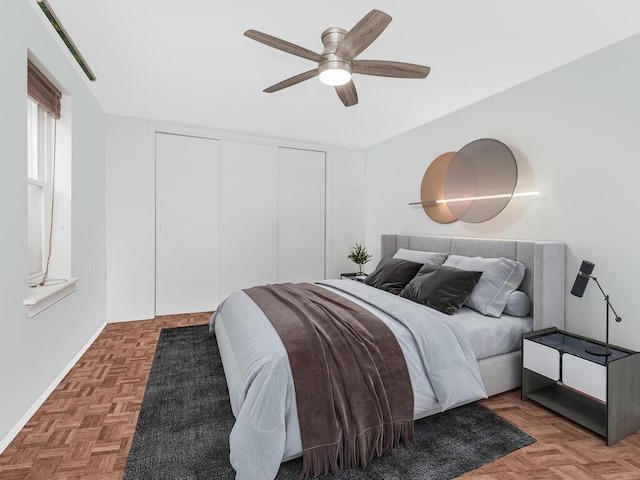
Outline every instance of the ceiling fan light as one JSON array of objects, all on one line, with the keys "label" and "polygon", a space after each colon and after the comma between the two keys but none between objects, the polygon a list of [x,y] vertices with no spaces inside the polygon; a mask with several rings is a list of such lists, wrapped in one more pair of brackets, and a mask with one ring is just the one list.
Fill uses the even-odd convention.
[{"label": "ceiling fan light", "polygon": [[319,64],[319,78],[322,83],[331,86],[338,86],[346,84],[351,80],[352,68],[350,63],[336,57],[331,54],[326,54],[327,59]]},{"label": "ceiling fan light", "polygon": [[319,73],[319,78],[322,83],[331,86],[338,86],[343,85],[347,83],[351,80],[351,73],[348,71],[341,68],[331,68],[323,71]]}]

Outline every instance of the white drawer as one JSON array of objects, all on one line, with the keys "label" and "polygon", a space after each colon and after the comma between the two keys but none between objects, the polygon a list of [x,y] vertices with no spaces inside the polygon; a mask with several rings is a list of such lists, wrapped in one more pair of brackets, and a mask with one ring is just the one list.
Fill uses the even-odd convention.
[{"label": "white drawer", "polygon": [[556,381],[560,380],[560,355],[558,350],[543,345],[529,340],[525,339],[523,343],[523,364],[524,368],[533,371],[550,379]]},{"label": "white drawer", "polygon": [[568,386],[600,400],[606,403],[607,383],[607,371],[605,366],[565,353],[562,357],[562,382]]}]

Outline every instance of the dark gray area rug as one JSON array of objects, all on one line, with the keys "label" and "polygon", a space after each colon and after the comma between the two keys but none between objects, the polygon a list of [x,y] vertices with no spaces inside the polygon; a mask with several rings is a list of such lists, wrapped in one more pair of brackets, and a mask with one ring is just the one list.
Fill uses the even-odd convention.
[{"label": "dark gray area rug", "polygon": [[[215,338],[205,325],[162,329],[123,478],[127,480],[190,479],[234,479],[234,472],[229,462],[229,448],[228,437],[234,421],[230,406],[227,388]],[[412,448],[399,447],[392,455],[373,460],[366,469],[348,469],[338,477],[328,475],[320,478],[338,478],[342,480],[374,479],[378,480],[435,479],[451,479],[532,443],[536,440],[480,405],[474,403],[416,421],[415,426],[417,445]],[[297,480],[301,467],[301,459],[296,459],[281,465],[277,480]]]}]

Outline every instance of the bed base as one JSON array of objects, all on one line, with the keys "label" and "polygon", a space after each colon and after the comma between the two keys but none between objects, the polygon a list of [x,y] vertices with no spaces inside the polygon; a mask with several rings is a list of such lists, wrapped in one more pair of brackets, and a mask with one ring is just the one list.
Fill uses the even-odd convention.
[{"label": "bed base", "polygon": [[511,352],[482,359],[478,361],[479,370],[488,396],[496,395],[520,387],[521,383],[521,350]]}]

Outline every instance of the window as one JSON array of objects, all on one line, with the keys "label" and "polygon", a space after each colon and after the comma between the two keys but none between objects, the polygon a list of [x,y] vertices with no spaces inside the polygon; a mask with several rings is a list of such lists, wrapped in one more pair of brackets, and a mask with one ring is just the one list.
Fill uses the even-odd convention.
[{"label": "window", "polygon": [[76,290],[75,284],[80,277],[70,277],[71,241],[71,99],[69,95],[63,95],[33,63],[28,62],[27,115],[27,210],[28,274],[29,288],[24,304],[28,316],[33,317]]},{"label": "window", "polygon": [[60,104],[61,92],[29,61],[28,68],[28,96],[27,100],[28,162],[27,174],[28,204],[28,252],[29,278],[33,283],[44,279],[49,265],[52,225],[52,207],[54,199],[54,185],[56,134],[56,122],[60,117]]}]

